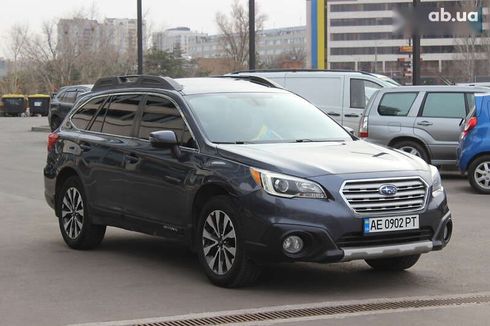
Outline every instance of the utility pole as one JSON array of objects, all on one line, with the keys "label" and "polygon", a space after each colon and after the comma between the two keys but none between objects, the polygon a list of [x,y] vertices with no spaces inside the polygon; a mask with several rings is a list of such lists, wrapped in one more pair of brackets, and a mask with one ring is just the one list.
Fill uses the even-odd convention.
[{"label": "utility pole", "polygon": [[143,74],[143,29],[142,8],[142,0],[137,0],[137,46],[138,68],[138,74]]},{"label": "utility pole", "polygon": [[249,0],[249,70],[255,70],[256,66],[256,61],[255,40],[255,0]]},{"label": "utility pole", "polygon": [[[412,32],[413,48],[413,55],[412,78],[412,85],[420,85],[421,62],[420,51],[420,31],[417,25],[413,22]],[[413,0],[414,17],[416,17],[416,11],[420,4],[420,0]]]}]

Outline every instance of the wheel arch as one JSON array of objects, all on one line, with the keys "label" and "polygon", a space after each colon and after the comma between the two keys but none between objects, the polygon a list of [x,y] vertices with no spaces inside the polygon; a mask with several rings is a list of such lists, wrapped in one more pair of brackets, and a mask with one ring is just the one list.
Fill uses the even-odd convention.
[{"label": "wheel arch", "polygon": [[490,156],[490,151],[484,151],[486,152],[481,152],[475,155],[469,160],[465,170],[466,173],[468,171],[470,167],[473,163],[475,161],[483,156]]},{"label": "wheel arch", "polygon": [[192,204],[191,222],[190,243],[193,250],[195,249],[196,228],[198,221],[200,213],[206,203],[210,198],[221,195],[227,195],[232,197],[236,197],[232,190],[228,187],[218,182],[212,182],[204,185],[199,189],[194,197]]}]

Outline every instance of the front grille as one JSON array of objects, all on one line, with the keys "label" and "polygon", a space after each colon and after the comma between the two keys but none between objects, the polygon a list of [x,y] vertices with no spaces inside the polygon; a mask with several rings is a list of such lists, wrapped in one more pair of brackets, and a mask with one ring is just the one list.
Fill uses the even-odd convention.
[{"label": "front grille", "polygon": [[335,242],[339,248],[360,247],[364,247],[388,245],[415,242],[420,241],[431,240],[434,234],[433,230],[430,228],[421,228],[423,229],[389,233],[387,234],[364,235],[361,233],[350,233],[344,235]]},{"label": "front grille", "polygon": [[[363,214],[370,214],[406,212],[421,210],[425,205],[427,190],[426,184],[419,178],[404,178],[402,179],[387,179],[365,180],[354,180],[345,182],[341,191],[342,195],[349,205],[356,213]],[[394,185],[397,189],[397,194],[390,196],[381,194],[379,190],[382,185]]]}]

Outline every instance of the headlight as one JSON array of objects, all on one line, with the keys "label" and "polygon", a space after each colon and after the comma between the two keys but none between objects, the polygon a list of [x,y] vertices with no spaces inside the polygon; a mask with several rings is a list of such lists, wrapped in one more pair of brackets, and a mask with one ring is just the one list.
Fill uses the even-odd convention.
[{"label": "headlight", "polygon": [[431,171],[432,187],[432,191],[434,196],[443,191],[442,181],[441,178],[440,174],[438,170],[435,166],[431,165],[430,166]]},{"label": "headlight", "polygon": [[321,186],[314,182],[307,180],[286,175],[269,172],[267,171],[250,168],[250,172],[255,182],[267,192],[272,195],[288,198],[298,197],[305,198],[316,198],[314,199],[328,198]]}]

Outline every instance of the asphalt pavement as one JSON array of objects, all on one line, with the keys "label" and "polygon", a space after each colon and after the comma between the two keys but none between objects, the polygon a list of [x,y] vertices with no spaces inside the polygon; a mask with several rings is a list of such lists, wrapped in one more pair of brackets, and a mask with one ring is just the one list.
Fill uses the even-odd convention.
[{"label": "asphalt pavement", "polygon": [[[446,296],[490,292],[490,213],[490,196],[474,194],[466,180],[455,172],[443,173],[443,184],[447,190],[454,221],[454,233],[450,244],[445,250],[424,255],[415,267],[406,272],[394,274],[373,272],[364,262],[352,262],[340,264],[287,264],[268,266],[261,280],[256,286],[242,289],[224,289],[213,286],[207,280],[194,255],[185,248],[169,244],[158,238],[110,228],[101,247],[93,251],[71,251],[62,241],[55,216],[44,200],[42,171],[46,155],[47,132],[31,132],[32,127],[46,125],[46,118],[0,118],[0,325],[64,325],[166,317],[170,316],[300,304],[305,305],[322,302],[342,302],[370,300],[384,298],[395,300],[417,297]],[[490,325],[490,304],[438,308],[391,311],[282,323],[309,325],[459,325]]]}]

